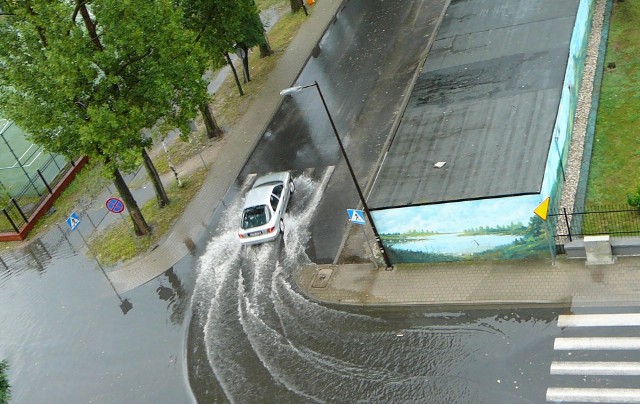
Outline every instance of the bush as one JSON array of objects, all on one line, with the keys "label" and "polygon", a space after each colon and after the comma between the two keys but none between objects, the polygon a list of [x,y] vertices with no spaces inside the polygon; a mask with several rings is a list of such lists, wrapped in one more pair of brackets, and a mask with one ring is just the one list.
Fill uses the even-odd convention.
[{"label": "bush", "polygon": [[636,187],[631,193],[627,193],[627,201],[629,205],[637,209],[640,209],[640,182]]}]

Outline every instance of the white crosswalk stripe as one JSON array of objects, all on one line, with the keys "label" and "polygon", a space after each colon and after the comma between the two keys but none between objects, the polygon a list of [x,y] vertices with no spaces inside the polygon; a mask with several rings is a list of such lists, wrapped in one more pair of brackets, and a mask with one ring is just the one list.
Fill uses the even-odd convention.
[{"label": "white crosswalk stripe", "polygon": [[555,361],[551,363],[550,374],[567,375],[640,375],[640,362],[592,362],[570,361]]},{"label": "white crosswalk stripe", "polygon": [[578,402],[601,403],[640,403],[640,390],[636,389],[584,388],[549,388],[547,391],[547,401],[562,402]]},{"label": "white crosswalk stripe", "polygon": [[[555,356],[562,356],[562,360],[552,361],[549,374],[556,376],[559,384],[575,384],[561,387],[547,387],[546,399],[548,402],[615,403],[640,403],[640,390],[636,379],[629,378],[629,376],[640,376],[640,361],[625,361],[631,355],[640,356],[640,338],[632,335],[640,335],[640,313],[607,313],[605,314],[582,314],[558,316],[557,326],[563,329],[563,334],[568,336],[555,338],[554,345]],[[634,329],[629,327],[638,327],[638,332]],[[567,360],[575,357],[576,361]]]},{"label": "white crosswalk stripe", "polygon": [[632,337],[598,337],[590,338],[587,337],[583,338],[556,338],[554,345],[554,350],[636,350],[640,349],[640,338]]},{"label": "white crosswalk stripe", "polygon": [[560,315],[558,318],[558,327],[586,327],[609,326],[640,326],[640,313],[624,313],[620,314],[596,314],[574,315]]}]

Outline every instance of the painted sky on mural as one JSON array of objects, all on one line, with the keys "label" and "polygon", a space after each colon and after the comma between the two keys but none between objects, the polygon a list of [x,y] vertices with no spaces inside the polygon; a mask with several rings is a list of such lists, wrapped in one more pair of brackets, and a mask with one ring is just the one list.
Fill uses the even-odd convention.
[{"label": "painted sky on mural", "polygon": [[376,226],[379,233],[401,233],[413,230],[426,230],[436,232],[454,233],[482,226],[488,226],[492,227],[509,225],[513,223],[527,225],[534,210],[540,202],[539,194],[519,197],[471,201],[433,205],[416,206],[399,209],[392,209],[384,211],[372,211]]}]

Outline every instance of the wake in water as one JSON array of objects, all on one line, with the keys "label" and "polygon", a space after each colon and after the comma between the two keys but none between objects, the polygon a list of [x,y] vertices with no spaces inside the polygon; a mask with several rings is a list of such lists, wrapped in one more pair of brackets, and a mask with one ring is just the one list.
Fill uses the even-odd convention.
[{"label": "wake in water", "polygon": [[[242,204],[242,197],[236,198],[224,214],[219,226],[218,235],[210,241],[200,261],[198,277],[194,294],[194,309],[207,312],[206,323],[201,325],[205,335],[205,342],[210,365],[227,397],[258,397],[265,393],[254,380],[264,378],[271,379],[254,350],[255,341],[251,338],[254,321],[263,322],[274,334],[271,338],[264,332],[259,338],[266,338],[268,345],[282,343],[283,330],[278,317],[271,304],[276,268],[291,267],[311,263],[305,252],[305,246],[310,236],[309,226],[325,187],[333,171],[331,167],[324,171],[319,179],[314,179],[312,169],[294,178],[296,190],[291,200],[289,210],[284,217],[286,229],[284,235],[274,242],[256,246],[242,247],[237,239],[237,231]],[[243,183],[240,195],[244,195],[256,178],[252,174]],[[281,390],[279,394],[287,394]]]},{"label": "wake in water", "polygon": [[[207,363],[225,400],[249,403],[271,401],[285,402],[362,401],[420,401],[427,397],[443,398],[442,402],[456,401],[446,399],[451,392],[459,392],[466,397],[483,397],[482,383],[469,382],[469,372],[486,367],[491,360],[480,347],[499,344],[490,350],[500,352],[510,325],[483,319],[466,323],[449,313],[444,316],[409,318],[402,314],[369,315],[366,310],[358,314],[321,305],[300,294],[294,283],[293,271],[300,266],[312,263],[304,251],[311,238],[311,224],[331,173],[331,168],[321,173],[307,172],[295,177],[296,191],[291,200],[290,209],[284,217],[286,228],[284,236],[271,243],[243,248],[236,238],[243,197],[237,197],[224,214],[216,236],[209,243],[201,259],[192,306],[201,322],[192,327],[193,332],[201,332]],[[249,189],[256,177],[250,176],[242,186],[241,196]],[[199,383],[210,385],[202,378]],[[201,363],[191,363],[197,368]]]}]

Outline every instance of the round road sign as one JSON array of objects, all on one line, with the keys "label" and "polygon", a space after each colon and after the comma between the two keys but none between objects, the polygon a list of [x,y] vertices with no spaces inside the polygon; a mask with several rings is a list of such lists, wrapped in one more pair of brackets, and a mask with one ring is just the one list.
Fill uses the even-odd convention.
[{"label": "round road sign", "polygon": [[120,213],[124,210],[124,206],[123,202],[119,199],[114,197],[110,197],[106,202],[106,208],[110,211],[114,213]]}]

